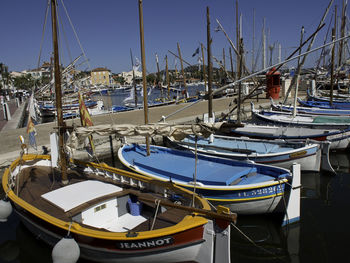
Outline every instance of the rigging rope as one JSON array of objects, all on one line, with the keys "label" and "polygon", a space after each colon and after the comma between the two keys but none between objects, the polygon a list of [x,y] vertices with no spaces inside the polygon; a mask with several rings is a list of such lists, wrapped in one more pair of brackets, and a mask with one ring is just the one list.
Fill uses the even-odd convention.
[{"label": "rigging rope", "polygon": [[160,201],[161,200],[157,199],[155,201],[156,206],[157,204],[155,214],[153,220],[152,225],[150,230],[152,231],[154,227],[155,221],[157,216],[160,203]]},{"label": "rigging rope", "polygon": [[48,0],[47,5],[45,16],[43,28],[42,32],[42,36],[40,46],[40,48],[38,60],[37,68],[39,68],[40,64],[42,49],[43,42],[46,26],[48,14],[48,12],[50,4],[50,0]]}]

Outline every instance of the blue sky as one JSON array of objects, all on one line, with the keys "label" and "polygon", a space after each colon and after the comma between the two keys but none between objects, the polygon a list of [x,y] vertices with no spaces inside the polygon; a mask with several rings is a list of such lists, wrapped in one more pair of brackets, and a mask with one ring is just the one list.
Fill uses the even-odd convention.
[{"label": "blue sky", "polygon": [[[163,0],[143,0],[144,28],[147,72],[156,72],[155,53],[158,53],[161,70],[165,67],[164,56],[168,55],[170,68],[174,68],[174,57],[167,50],[177,53],[177,41],[180,45],[183,58],[191,64],[197,64],[197,59],[191,56],[202,41],[206,46],[206,6],[210,8],[212,44],[212,52],[215,57],[222,60],[222,49],[225,48],[226,60],[226,66],[229,67],[229,44],[222,32],[213,32],[217,25],[215,18],[219,20],[235,44],[235,0],[179,0],[175,1]],[[134,57],[140,58],[140,42],[138,8],[138,0],[63,0],[88,59],[91,68],[106,67],[116,73],[131,70],[130,53],[131,47]],[[287,56],[298,46],[300,39],[300,29],[304,25],[306,38],[315,30],[330,0],[238,0],[239,11],[242,15],[242,27],[244,44],[246,51],[251,51],[253,36],[253,9],[255,9],[255,46],[257,50],[261,44],[261,33],[264,16],[266,19],[266,27],[269,31],[269,44],[279,42],[282,46],[282,58]],[[37,67],[47,0],[12,0],[10,1],[1,1],[0,16],[2,21],[0,47],[0,61],[8,65],[10,71],[19,71]],[[63,24],[64,35],[61,31],[62,41],[62,61],[66,66],[70,61],[67,45],[72,58],[77,57],[81,52],[68,21],[60,0],[58,0],[60,16]],[[51,23],[49,19],[45,32],[41,60],[49,62],[49,55],[52,49],[51,38]],[[338,15],[341,14],[342,0],[335,0],[326,20],[326,25],[320,33],[314,47],[323,42],[335,4],[338,6]],[[312,66],[317,55],[309,55],[307,65]],[[247,64],[251,65],[251,58],[247,53]],[[83,64],[80,69],[88,69],[88,64]],[[261,53],[257,65],[261,67]],[[181,64],[177,61],[178,70]]]}]

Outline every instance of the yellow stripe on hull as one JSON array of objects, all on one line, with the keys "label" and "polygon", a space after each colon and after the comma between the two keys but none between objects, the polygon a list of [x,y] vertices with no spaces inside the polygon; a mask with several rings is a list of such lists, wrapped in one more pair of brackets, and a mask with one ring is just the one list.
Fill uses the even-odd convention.
[{"label": "yellow stripe on hull", "polygon": [[266,199],[274,197],[280,196],[284,195],[281,193],[276,194],[267,196],[266,196],[250,198],[239,199],[235,198],[237,199],[222,199],[210,198],[206,198],[207,200],[212,201],[229,202],[239,202],[246,201],[259,200]]}]

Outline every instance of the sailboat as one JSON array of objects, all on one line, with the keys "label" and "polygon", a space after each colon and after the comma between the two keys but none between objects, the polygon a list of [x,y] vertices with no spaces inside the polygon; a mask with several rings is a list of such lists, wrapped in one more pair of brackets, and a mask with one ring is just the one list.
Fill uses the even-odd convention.
[{"label": "sailboat", "polygon": [[333,128],[343,129],[347,128],[350,124],[350,116],[346,115],[337,116],[331,115],[315,115],[306,113],[304,114],[301,113],[295,114],[288,112],[279,111],[271,110],[259,110],[255,109],[252,102],[252,117],[254,121],[265,124],[274,124],[288,126],[296,126],[314,128],[335,129]]},{"label": "sailboat", "polygon": [[75,262],[80,258],[101,262],[180,262],[185,261],[210,262],[230,262],[230,223],[236,220],[236,215],[230,213],[226,207],[219,207],[217,212],[211,211],[207,201],[195,194],[169,182],[163,183],[149,178],[101,164],[70,159],[69,162],[66,155],[64,136],[67,130],[63,120],[60,85],[60,73],[58,57],[56,10],[56,0],[51,0],[51,5],[55,66],[56,108],[57,108],[58,140],[56,133],[52,133],[50,138],[52,143],[51,155],[26,154],[22,153],[6,170],[2,178],[2,186],[7,198],[0,202],[1,216],[0,221],[4,221],[12,206],[25,226],[36,236],[51,246],[55,245],[52,254],[53,262]]},{"label": "sailboat", "polygon": [[146,147],[142,144],[126,144],[118,150],[118,156],[122,164],[133,171],[156,180],[160,180],[165,182],[169,181],[198,193],[207,199],[214,205],[223,205],[242,215],[277,213],[283,214],[286,208],[283,203],[291,193],[290,185],[297,176],[286,169],[272,166],[239,161],[198,154],[192,152],[152,145],[150,147],[151,154],[147,156]]},{"label": "sailboat", "polygon": [[220,135],[213,135],[212,139],[195,136],[189,136],[180,141],[171,140],[170,138],[165,138],[170,146],[180,149],[187,149],[195,152],[196,144],[198,153],[208,155],[237,160],[245,161],[249,160],[258,163],[267,164],[289,169],[295,161],[301,165],[301,171],[313,171],[318,172],[322,170],[333,173],[335,173],[329,162],[329,143],[324,145],[315,141],[303,141],[267,140],[244,138]]}]

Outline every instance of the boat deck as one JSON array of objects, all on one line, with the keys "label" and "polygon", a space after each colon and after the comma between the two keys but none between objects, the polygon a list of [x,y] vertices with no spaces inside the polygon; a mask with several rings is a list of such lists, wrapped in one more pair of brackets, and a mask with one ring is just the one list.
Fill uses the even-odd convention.
[{"label": "boat deck", "polygon": [[[71,222],[73,217],[81,212],[85,209],[95,204],[103,199],[131,194],[141,197],[166,200],[158,194],[150,193],[132,189],[124,189],[116,193],[106,195],[95,200],[88,201],[66,212],[62,209],[42,197],[45,194],[66,186],[61,183],[60,177],[61,175],[59,171],[50,167],[42,166],[32,166],[23,169],[20,173],[19,180],[19,189],[14,189],[16,194],[18,190],[18,196],[28,203],[37,208],[56,218],[67,222]],[[164,212],[160,212],[160,207],[157,215],[153,229],[158,229],[175,225],[181,221],[185,216],[190,214],[189,212],[174,208],[169,209]],[[145,231],[150,230],[155,215],[154,211],[156,206],[155,203],[147,202],[143,202],[143,220],[139,220],[139,224],[134,224],[132,231]],[[77,170],[68,170],[67,173],[70,185],[88,180],[96,179],[96,176],[90,177]],[[110,225],[112,226],[104,226],[96,229],[115,232],[127,232],[127,230],[122,231],[119,226],[119,231],[116,231],[117,227]],[[97,228],[91,226],[82,224],[85,227],[95,229]],[[103,182],[103,177],[98,179]],[[132,220],[128,219],[125,217],[126,220]]]}]

